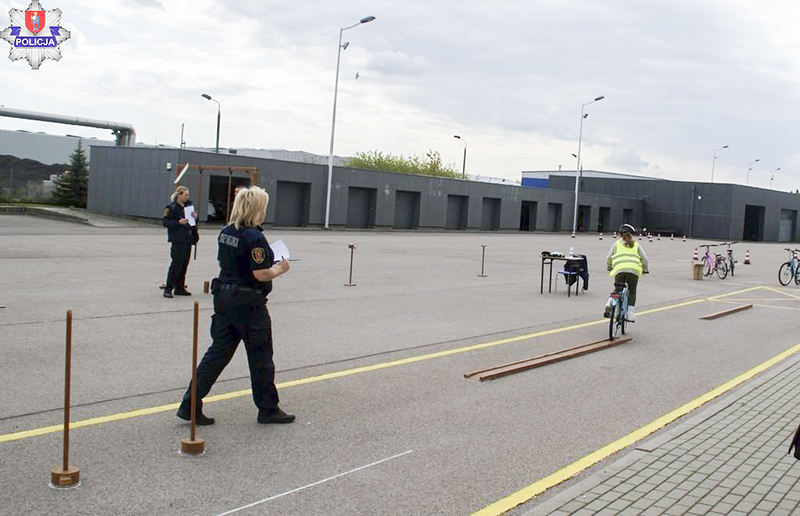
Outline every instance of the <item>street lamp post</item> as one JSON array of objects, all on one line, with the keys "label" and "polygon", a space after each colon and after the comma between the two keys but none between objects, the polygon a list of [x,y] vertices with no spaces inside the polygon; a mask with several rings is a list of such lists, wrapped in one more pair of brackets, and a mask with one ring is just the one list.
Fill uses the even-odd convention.
[{"label": "street lamp post", "polygon": [[341,50],[346,49],[349,43],[342,44],[342,36],[344,31],[351,29],[361,24],[367,23],[376,20],[374,16],[363,17],[358,23],[340,29],[340,33],[338,46],[333,108],[330,147],[328,163],[327,188],[325,222],[324,228],[329,230],[332,179],[334,155],[334,138],[335,130],[336,110],[338,91],[338,84]]},{"label": "street lamp post", "polygon": [[466,179],[465,168],[466,163],[467,147],[467,143],[465,139],[458,135],[454,135],[454,138],[458,139],[464,142],[464,152],[462,170],[462,179]]},{"label": "street lamp post", "polygon": [[772,173],[770,181],[770,189],[772,189],[772,184],[775,176],[775,172],[779,171],[782,169],[779,167]]},{"label": "street lamp post", "polygon": [[575,192],[573,226],[572,230],[574,234],[577,230],[578,203],[579,201],[579,184],[581,172],[580,167],[581,141],[582,143],[582,130],[583,120],[589,115],[584,113],[585,106],[604,99],[604,96],[598,96],[593,101],[583,104],[582,103],[579,136],[579,143],[577,157],[575,187]]},{"label": "street lamp post", "polygon": [[711,182],[713,183],[714,179],[714,175],[715,163],[717,158],[716,153],[720,150],[726,149],[730,146],[726,145],[721,148],[717,149],[714,150],[714,155],[712,163],[712,167]]},{"label": "street lamp post", "polygon": [[206,99],[218,103],[218,115],[217,119],[216,138],[216,153],[219,153],[219,138],[220,130],[221,112],[221,108],[220,103],[209,95],[204,93],[200,95]]},{"label": "street lamp post", "polygon": [[752,169],[752,165],[760,161],[760,159],[756,159],[748,164],[748,170],[747,175],[746,186],[749,186],[749,178],[750,172]]}]

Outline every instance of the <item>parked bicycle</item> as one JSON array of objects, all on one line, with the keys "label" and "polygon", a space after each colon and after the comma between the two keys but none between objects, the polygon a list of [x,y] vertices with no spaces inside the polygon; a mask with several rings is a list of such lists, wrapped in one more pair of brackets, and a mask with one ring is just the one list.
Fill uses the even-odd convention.
[{"label": "parked bicycle", "polygon": [[705,244],[698,247],[705,247],[706,251],[701,260],[704,264],[704,275],[709,276],[716,272],[720,279],[726,279],[728,272],[728,266],[724,257],[718,253],[713,253],[713,258],[710,249],[712,247],[717,247],[718,245]]},{"label": "parked bicycle", "polygon": [[794,279],[796,284],[800,285],[800,259],[798,259],[797,254],[800,250],[785,248],[785,251],[789,251],[789,260],[781,265],[779,269],[778,277],[780,285],[787,286]]},{"label": "parked bicycle", "polygon": [[609,302],[611,307],[609,315],[609,340],[616,338],[620,333],[624,335],[627,322],[628,298],[628,288],[626,283],[615,283],[615,290],[611,293]]},{"label": "parked bicycle", "polygon": [[720,244],[727,246],[727,262],[731,277],[735,276],[734,272],[735,268],[735,263],[738,263],[735,259],[733,251],[732,246],[738,243],[738,241]]}]

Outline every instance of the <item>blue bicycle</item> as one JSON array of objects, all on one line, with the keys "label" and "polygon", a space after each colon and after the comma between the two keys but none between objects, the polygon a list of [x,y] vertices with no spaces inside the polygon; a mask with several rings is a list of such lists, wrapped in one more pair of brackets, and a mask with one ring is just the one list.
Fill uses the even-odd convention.
[{"label": "blue bicycle", "polygon": [[797,256],[797,252],[800,250],[786,248],[784,250],[789,252],[789,260],[781,265],[779,269],[778,278],[781,285],[786,286],[794,279],[796,284],[800,285],[800,261]]},{"label": "blue bicycle", "polygon": [[610,295],[610,304],[611,308],[609,316],[609,340],[616,338],[620,333],[624,335],[627,322],[628,296],[629,296],[628,288],[626,283],[615,283],[615,289]]}]

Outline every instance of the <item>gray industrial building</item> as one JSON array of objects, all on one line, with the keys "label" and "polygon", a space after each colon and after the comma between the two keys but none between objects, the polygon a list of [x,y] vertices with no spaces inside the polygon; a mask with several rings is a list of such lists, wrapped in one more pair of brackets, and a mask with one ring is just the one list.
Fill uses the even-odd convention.
[{"label": "gray industrial building", "polygon": [[[767,189],[728,184],[718,184],[659,180],[655,181],[645,181],[629,179],[582,178],[580,191],[588,195],[603,194],[641,200],[643,210],[642,225],[652,231],[697,237],[736,240],[794,242],[798,240],[797,229],[797,214],[800,209],[800,195]],[[549,185],[551,189],[574,190],[574,178],[550,176]]]},{"label": "gray industrial building", "polygon": [[[244,171],[200,170],[195,166],[255,167],[259,170],[256,182],[271,194],[266,223],[275,226],[295,227],[324,225],[328,168],[323,165],[174,149],[107,147],[91,147],[88,209],[93,212],[151,218],[159,218],[173,190],[178,164],[189,163],[193,165],[180,182],[189,188],[197,206],[200,220],[224,220],[228,202],[228,179],[232,187],[252,180]],[[570,192],[433,177],[334,167],[330,226],[336,228],[560,231],[571,230],[575,197]],[[640,224],[642,215],[642,201],[599,194],[581,196],[581,216],[597,222],[591,229],[603,228],[606,232],[619,226],[623,221]],[[208,202],[196,202],[201,197]]]},{"label": "gray industrial building", "polygon": [[[268,190],[271,199],[265,224],[282,227],[324,226],[328,167],[322,165],[170,148],[92,147],[88,209],[93,212],[159,219],[172,191],[179,164],[192,164],[180,182],[189,187],[202,221],[225,221],[230,201],[229,193],[236,185],[252,181]],[[349,228],[508,231],[571,231],[574,203],[574,177],[551,176],[548,188],[535,188],[424,176],[334,167],[330,220],[331,228]],[[578,215],[579,232],[613,231],[625,221],[654,232],[708,238],[739,240],[796,241],[797,212],[800,208],[800,195],[733,185],[651,180],[596,178],[582,178]],[[258,176],[252,176],[234,167],[254,167]]]}]

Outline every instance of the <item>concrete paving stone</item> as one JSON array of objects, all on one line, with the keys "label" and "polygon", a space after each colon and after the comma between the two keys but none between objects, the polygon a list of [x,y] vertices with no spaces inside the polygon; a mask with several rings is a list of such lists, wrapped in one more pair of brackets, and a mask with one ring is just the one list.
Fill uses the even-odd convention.
[{"label": "concrete paving stone", "polygon": [[667,508],[666,508],[663,514],[669,516],[681,516],[686,514],[687,509],[676,505],[673,505]]},{"label": "concrete paving stone", "polygon": [[764,511],[769,513],[770,512],[777,507],[778,503],[764,500],[761,501],[761,502],[757,504],[755,509],[758,510]]},{"label": "concrete paving stone", "polygon": [[657,500],[653,503],[653,507],[664,509],[671,507],[675,504],[675,500],[666,498],[662,498],[658,500]]},{"label": "concrete paving stone", "polygon": [[617,493],[612,490],[606,493],[598,498],[597,501],[602,501],[608,503],[610,503],[614,501],[619,499],[622,494],[623,493]]},{"label": "concrete paving stone", "polygon": [[589,495],[593,495],[596,499],[608,492],[612,488],[604,484],[600,484],[591,489],[586,493]]},{"label": "concrete paving stone", "polygon": [[639,510],[643,511],[650,507],[652,504],[652,502],[648,500],[640,499],[632,503],[630,507]]},{"label": "concrete paving stone", "polygon": [[734,511],[740,511],[744,513],[748,514],[754,509],[756,504],[748,502],[742,501],[734,507]]},{"label": "concrete paving stone", "polygon": [[703,497],[700,501],[701,504],[711,505],[712,507],[722,500],[723,496],[721,495],[714,495],[709,493]]},{"label": "concrete paving stone", "polygon": [[765,483],[760,483],[753,487],[752,492],[752,493],[763,496],[770,492],[772,486],[764,484]]},{"label": "concrete paving stone", "polygon": [[634,491],[629,491],[620,496],[620,499],[625,500],[631,502],[635,502],[640,500],[642,496],[638,493]]},{"label": "concrete paving stone", "polygon": [[618,513],[619,512],[627,508],[632,504],[630,502],[623,500],[617,500],[611,504],[605,509],[614,511]]},{"label": "concrete paving stone", "polygon": [[[789,490],[784,496],[785,499],[789,501],[796,502],[800,502],[800,491],[794,490]],[[774,490],[770,492],[774,493]]]},{"label": "concrete paving stone", "polygon": [[745,478],[744,478],[740,481],[740,485],[743,486],[750,488],[754,487],[758,484],[758,480],[752,477],[753,476],[749,476]]},{"label": "concrete paving stone", "polygon": [[781,501],[776,508],[776,510],[780,510],[792,512],[797,511],[800,506],[797,502],[786,500]]},{"label": "concrete paving stone", "polygon": [[640,510],[634,509],[630,507],[628,507],[620,512],[619,515],[622,516],[638,516],[641,512]]},{"label": "concrete paving stone", "polygon": [[764,496],[764,501],[766,501],[778,503],[785,499],[784,495],[780,493],[777,493],[771,490],[771,491]]},{"label": "concrete paving stone", "polygon": [[584,508],[579,510],[574,513],[573,512],[573,516],[594,516],[596,513],[596,511]]},{"label": "concrete paving stone", "polygon": [[725,504],[731,504],[732,508],[736,506],[743,498],[743,496],[738,495],[730,493],[724,497],[720,503]]},{"label": "concrete paving stone", "polygon": [[727,474],[719,471],[716,471],[710,475],[709,476],[707,482],[712,482],[716,484],[717,484],[726,478],[727,478]]},{"label": "concrete paving stone", "polygon": [[760,510],[756,508],[749,513],[750,516],[770,516],[770,511]]},{"label": "concrete paving stone", "polygon": [[710,476],[709,478],[700,483],[698,487],[705,489],[712,489],[718,486],[721,479],[717,480],[718,479],[712,479]]},{"label": "concrete paving stone", "polygon": [[730,514],[733,510],[735,504],[722,501],[715,504],[713,510],[714,513]]},{"label": "concrete paving stone", "polygon": [[585,503],[575,500],[573,500],[559,507],[559,511],[566,511],[564,512],[572,513],[584,508],[586,505]]},{"label": "concrete paving stone", "polygon": [[570,516],[571,513],[569,512],[558,510],[552,512],[547,516]]},{"label": "concrete paving stone", "polygon": [[651,507],[640,513],[644,516],[660,516],[661,514],[661,510],[653,507]]},{"label": "concrete paving stone", "polygon": [[696,504],[689,509],[688,514],[703,515],[709,513],[713,508],[712,506],[703,504]]},{"label": "concrete paving stone", "polygon": [[608,508],[605,508],[596,513],[597,516],[616,516],[618,513],[618,511],[615,511]]},{"label": "concrete paving stone", "polygon": [[756,504],[760,503],[763,499],[763,496],[759,494],[755,494],[751,492],[752,493],[750,493],[744,497],[743,502],[751,503]]},{"label": "concrete paving stone", "polygon": [[604,508],[608,505],[608,502],[597,500],[594,501],[588,504],[582,509],[587,510],[588,510],[596,512]]}]

